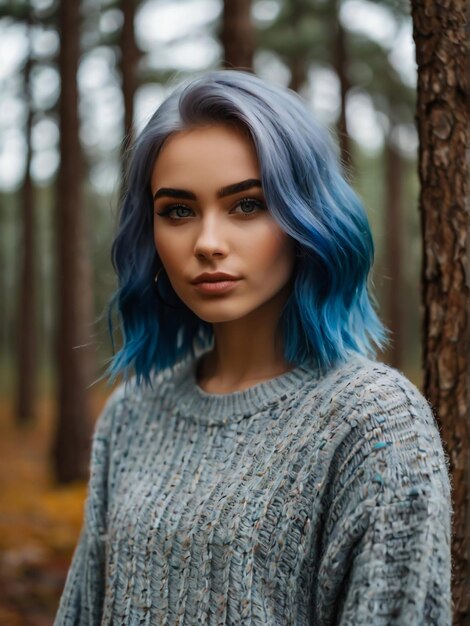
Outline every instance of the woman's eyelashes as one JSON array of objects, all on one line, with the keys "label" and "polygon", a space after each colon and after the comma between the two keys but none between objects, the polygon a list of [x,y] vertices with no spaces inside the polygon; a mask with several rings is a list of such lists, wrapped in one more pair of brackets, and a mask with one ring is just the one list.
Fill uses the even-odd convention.
[{"label": "woman's eyelashes", "polygon": [[183,205],[176,204],[178,205],[172,205],[168,207],[164,210],[160,212],[156,212],[157,215],[163,217],[167,217],[171,219],[176,220],[188,217],[188,215],[181,215],[181,214],[176,217],[175,218],[172,214],[177,211],[191,211],[191,209]]},{"label": "woman's eyelashes", "polygon": [[[255,214],[259,211],[267,209],[265,203],[259,199],[246,197],[238,201],[230,211],[232,213],[249,216]],[[192,209],[182,204],[171,204],[162,211],[155,213],[161,217],[167,217],[172,220],[177,221],[189,217],[192,212]],[[240,211],[235,210],[240,207]]]}]

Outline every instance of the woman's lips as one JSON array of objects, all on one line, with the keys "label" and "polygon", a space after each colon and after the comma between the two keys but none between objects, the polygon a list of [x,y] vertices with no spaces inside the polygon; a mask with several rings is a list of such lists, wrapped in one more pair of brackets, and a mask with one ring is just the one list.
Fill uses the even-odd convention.
[{"label": "woman's lips", "polygon": [[239,281],[239,279],[235,280],[223,280],[211,282],[201,282],[194,285],[198,290],[204,293],[213,294],[225,293],[225,292],[229,291],[235,287]]}]

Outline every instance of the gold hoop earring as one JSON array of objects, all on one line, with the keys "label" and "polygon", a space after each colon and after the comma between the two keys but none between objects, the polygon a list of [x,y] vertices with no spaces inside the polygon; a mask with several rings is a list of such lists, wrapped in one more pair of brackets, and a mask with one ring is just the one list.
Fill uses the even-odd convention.
[{"label": "gold hoop earring", "polygon": [[158,298],[162,303],[163,304],[168,307],[176,310],[180,309],[180,310],[184,308],[179,304],[175,305],[168,302],[163,298],[161,294],[157,284],[160,274],[164,268],[160,267],[155,276],[155,277],[154,281],[156,290],[156,294]]},{"label": "gold hoop earring", "polygon": [[154,282],[157,283],[159,276],[160,272],[163,270],[163,265],[157,272],[155,276]]}]

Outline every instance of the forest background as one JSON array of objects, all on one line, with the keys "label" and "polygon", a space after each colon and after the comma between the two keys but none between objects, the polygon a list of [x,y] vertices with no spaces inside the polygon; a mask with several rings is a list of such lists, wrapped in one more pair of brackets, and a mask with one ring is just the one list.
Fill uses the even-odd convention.
[{"label": "forest background", "polygon": [[245,67],[265,79],[297,90],[334,136],[345,172],[366,207],[377,251],[371,281],[380,317],[392,332],[392,345],[378,358],[401,370],[422,389],[421,288],[422,237],[418,207],[418,137],[415,122],[417,75],[410,4],[405,0],[141,0],[77,0],[66,4],[52,0],[0,1],[0,354],[0,484],[2,491],[0,526],[0,623],[32,626],[51,623],[81,523],[91,431],[109,389],[97,382],[112,354],[104,310],[116,284],[109,253],[116,226],[124,151],[131,135],[136,135],[176,83],[213,67]]}]

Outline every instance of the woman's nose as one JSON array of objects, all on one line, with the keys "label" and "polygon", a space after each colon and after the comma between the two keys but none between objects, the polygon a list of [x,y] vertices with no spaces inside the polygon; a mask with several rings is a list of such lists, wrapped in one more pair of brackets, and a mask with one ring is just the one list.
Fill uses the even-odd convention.
[{"label": "woman's nose", "polygon": [[219,220],[214,216],[207,216],[207,218],[202,218],[200,221],[200,228],[197,235],[194,247],[194,254],[197,256],[213,256],[214,254],[225,255],[228,253],[228,248],[226,234]]}]

